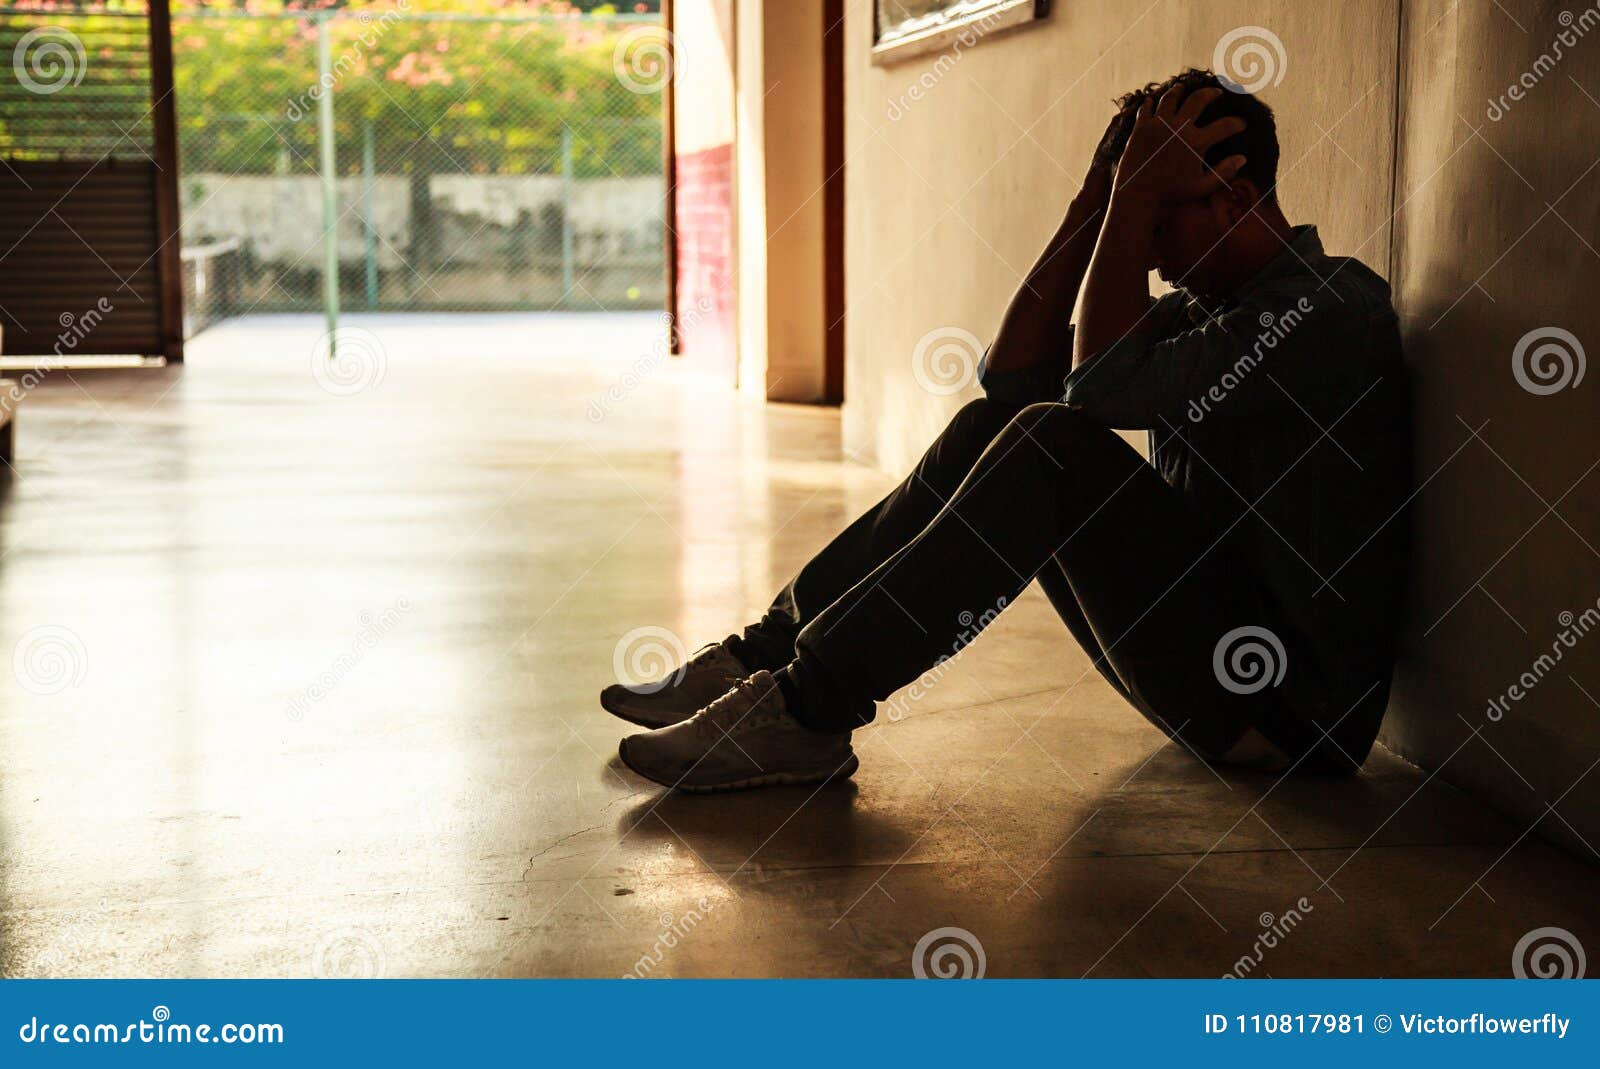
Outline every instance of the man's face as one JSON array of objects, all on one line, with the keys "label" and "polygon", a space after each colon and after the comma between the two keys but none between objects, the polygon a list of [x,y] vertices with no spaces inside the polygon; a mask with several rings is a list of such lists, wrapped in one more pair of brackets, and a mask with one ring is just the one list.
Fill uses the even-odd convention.
[{"label": "man's face", "polygon": [[1225,199],[1221,193],[1210,197],[1178,203],[1167,210],[1157,224],[1151,251],[1152,262],[1148,266],[1156,270],[1164,283],[1202,294],[1216,292],[1228,274],[1223,268],[1228,254],[1229,214],[1219,200]]}]

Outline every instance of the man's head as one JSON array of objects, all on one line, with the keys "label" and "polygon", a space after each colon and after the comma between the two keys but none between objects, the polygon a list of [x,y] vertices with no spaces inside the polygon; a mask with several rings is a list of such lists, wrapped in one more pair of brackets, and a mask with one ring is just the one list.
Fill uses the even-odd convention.
[{"label": "man's head", "polygon": [[1235,154],[1245,156],[1245,163],[1229,185],[1205,197],[1173,206],[1160,221],[1155,238],[1153,267],[1166,282],[1204,293],[1227,292],[1260,269],[1259,257],[1279,251],[1289,227],[1277,204],[1276,189],[1279,148],[1272,109],[1253,95],[1240,91],[1210,71],[1190,68],[1160,83],[1151,83],[1117,99],[1118,113],[1096,149],[1094,163],[1114,167],[1128,141],[1138,109],[1148,99],[1156,100],[1176,85],[1187,95],[1203,88],[1225,90],[1200,113],[1198,127],[1229,116],[1244,120],[1244,130],[1213,145],[1204,155],[1212,167]]}]

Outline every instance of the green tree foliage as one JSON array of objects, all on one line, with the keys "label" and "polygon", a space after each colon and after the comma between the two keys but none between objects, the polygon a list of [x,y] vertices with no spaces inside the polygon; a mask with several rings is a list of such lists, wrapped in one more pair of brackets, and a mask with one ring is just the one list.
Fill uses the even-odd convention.
[{"label": "green tree foliage", "polygon": [[[333,96],[337,168],[345,174],[359,170],[364,143],[370,136],[379,173],[526,174],[559,171],[564,133],[569,137],[577,176],[653,174],[659,171],[661,96],[616,75],[616,51],[650,31],[652,15],[620,19],[610,6],[586,14],[559,0],[247,0],[174,5],[174,50],[181,151],[185,170],[239,174],[307,173],[317,170],[317,113],[322,93]],[[318,81],[318,38],[324,19],[329,37],[330,73]]]}]

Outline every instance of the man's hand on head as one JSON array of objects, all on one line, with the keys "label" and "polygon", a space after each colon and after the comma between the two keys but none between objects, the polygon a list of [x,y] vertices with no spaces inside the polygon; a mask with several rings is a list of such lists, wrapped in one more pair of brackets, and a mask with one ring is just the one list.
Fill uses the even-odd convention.
[{"label": "man's hand on head", "polygon": [[1072,201],[1071,208],[1073,213],[1085,217],[1102,214],[1109,203],[1113,182],[1112,168],[1102,164],[1091,164],[1077,194]]},{"label": "man's hand on head", "polygon": [[[1111,160],[1104,159],[1097,146],[1079,190],[1072,203],[1073,214],[1085,217],[1102,214],[1107,206],[1112,192],[1115,163]],[[1103,145],[1123,120],[1123,116],[1120,112],[1112,117],[1099,144]]]},{"label": "man's hand on head", "polygon": [[1081,312],[1074,335],[1073,367],[1081,366],[1123,339],[1148,330],[1147,316],[1150,306],[1148,278],[1157,231],[1165,214],[1176,204],[1203,198],[1226,185],[1245,163],[1243,156],[1232,156],[1214,168],[1205,163],[1205,151],[1244,129],[1243,120],[1230,116],[1199,127],[1197,118],[1223,90],[1204,88],[1186,96],[1181,86],[1175,85],[1158,99],[1142,98],[1114,174],[1112,191],[1080,298]]},{"label": "man's hand on head", "polygon": [[1213,88],[1201,89],[1185,96],[1182,87],[1174,86],[1158,99],[1146,98],[1139,108],[1130,137],[1115,170],[1113,195],[1139,199],[1155,211],[1178,202],[1203,198],[1227,185],[1245,164],[1245,156],[1233,155],[1213,166],[1204,160],[1208,149],[1244,130],[1244,119],[1229,116],[1201,126],[1197,124],[1199,116],[1224,90]]},{"label": "man's hand on head", "polygon": [[[1059,384],[1066,371],[1062,340],[1072,335],[1071,319],[1086,270],[1110,204],[1115,157],[1097,147],[1077,194],[1073,198],[1064,219],[1013,296],[984,360],[985,386],[989,387],[989,376],[1025,370],[1050,361],[1060,365],[1056,373],[1047,377]],[[1126,123],[1131,116],[1120,112],[1108,127],[1102,146],[1120,123]]]}]

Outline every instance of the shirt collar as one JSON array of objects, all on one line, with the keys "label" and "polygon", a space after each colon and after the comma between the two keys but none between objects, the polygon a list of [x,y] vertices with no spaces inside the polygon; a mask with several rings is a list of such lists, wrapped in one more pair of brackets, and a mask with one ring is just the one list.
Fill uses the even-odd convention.
[{"label": "shirt collar", "polygon": [[1235,296],[1242,298],[1265,283],[1294,272],[1297,266],[1302,266],[1323,255],[1323,248],[1315,226],[1307,224],[1294,227],[1292,240],[1273,259],[1242,286]]},{"label": "shirt collar", "polygon": [[1186,307],[1191,319],[1197,322],[1206,321],[1239,304],[1253,292],[1268,283],[1291,273],[1299,266],[1323,255],[1324,251],[1315,225],[1303,224],[1292,228],[1292,240],[1259,271],[1235,292],[1223,298],[1206,298],[1184,291],[1187,302]]}]

